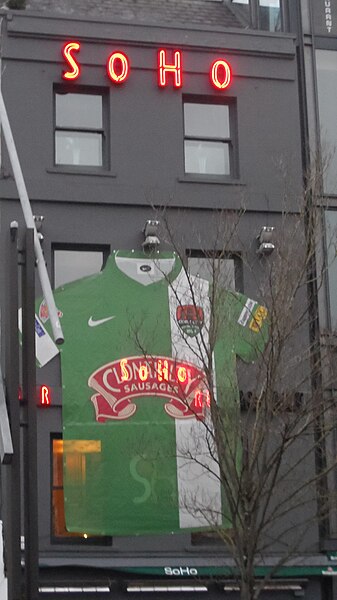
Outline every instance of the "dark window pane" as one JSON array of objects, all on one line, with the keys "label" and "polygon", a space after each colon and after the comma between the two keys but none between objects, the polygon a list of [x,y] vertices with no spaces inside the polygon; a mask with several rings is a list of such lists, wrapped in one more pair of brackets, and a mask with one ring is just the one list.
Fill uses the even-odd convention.
[{"label": "dark window pane", "polygon": [[84,166],[102,166],[102,133],[55,131],[55,160],[56,164]]},{"label": "dark window pane", "polygon": [[101,251],[60,250],[55,250],[54,255],[55,288],[59,286],[69,282],[74,281],[83,277],[97,273],[101,270],[103,262],[103,252]]},{"label": "dark window pane", "polygon": [[259,17],[260,29],[270,31],[281,31],[281,19],[280,0],[260,0],[259,5]]},{"label": "dark window pane", "polygon": [[229,151],[229,144],[222,142],[212,142],[193,140],[185,140],[185,173],[192,173],[226,175],[230,174]]},{"label": "dark window pane", "polygon": [[69,127],[73,128],[96,129],[102,129],[102,99],[101,95],[94,95],[70,93],[72,94],[56,94],[56,126],[65,128]]},{"label": "dark window pane", "polygon": [[323,178],[324,192],[327,194],[337,194],[337,115],[336,102],[331,100],[337,98],[337,52],[329,50],[317,50],[316,54],[318,93],[319,112],[323,170]]},{"label": "dark window pane", "polygon": [[337,211],[326,211],[325,215],[326,227],[327,256],[328,270],[328,278],[330,317],[332,330],[337,331]]},{"label": "dark window pane", "polygon": [[192,257],[194,256],[188,258],[188,269],[191,275],[199,276],[202,278],[214,283],[222,288],[235,290],[235,264],[233,259],[206,257]]},{"label": "dark window pane", "polygon": [[213,138],[211,137],[222,138],[230,138],[229,125],[229,107],[226,105],[217,105],[188,103],[184,103],[185,136],[202,137]]}]

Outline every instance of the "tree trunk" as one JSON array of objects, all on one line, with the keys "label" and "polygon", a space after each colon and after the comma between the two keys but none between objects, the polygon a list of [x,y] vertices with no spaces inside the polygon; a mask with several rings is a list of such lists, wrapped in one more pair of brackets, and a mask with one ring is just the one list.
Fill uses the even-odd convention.
[{"label": "tree trunk", "polygon": [[243,577],[240,583],[241,585],[240,596],[240,600],[254,600],[254,580],[249,578],[248,577],[246,581]]}]

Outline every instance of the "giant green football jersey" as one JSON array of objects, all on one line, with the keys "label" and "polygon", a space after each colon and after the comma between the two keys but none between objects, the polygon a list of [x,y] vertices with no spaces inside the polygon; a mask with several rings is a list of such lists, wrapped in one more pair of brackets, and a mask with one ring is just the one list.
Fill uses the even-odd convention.
[{"label": "giant green football jersey", "polygon": [[[171,532],[201,528],[223,523],[226,518],[226,503],[222,493],[216,452],[211,456],[210,390],[205,377],[205,368],[211,358],[214,362],[213,392],[218,405],[223,407],[229,439],[237,429],[238,393],[236,374],[236,355],[247,361],[255,360],[262,351],[266,341],[266,309],[244,295],[226,290],[216,296],[216,306],[211,307],[209,282],[187,274],[175,254],[158,254],[154,259],[135,253],[114,252],[102,273],[66,285],[56,290],[55,297],[65,338],[61,351],[63,394],[64,482],[66,524],[68,530],[100,535],[126,535]],[[208,353],[213,324],[216,332],[213,356]],[[42,303],[39,317],[44,317]]]}]

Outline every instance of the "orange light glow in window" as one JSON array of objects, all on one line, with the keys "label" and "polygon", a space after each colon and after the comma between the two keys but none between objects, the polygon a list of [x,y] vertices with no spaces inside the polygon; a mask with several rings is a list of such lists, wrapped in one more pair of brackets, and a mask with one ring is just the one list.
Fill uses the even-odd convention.
[{"label": "orange light glow in window", "polygon": [[67,80],[74,80],[78,78],[80,74],[80,69],[79,65],[74,57],[72,53],[80,51],[80,44],[74,41],[72,42],[68,42],[63,48],[62,53],[64,58],[71,70],[63,72],[63,78]]},{"label": "orange light glow in window", "polygon": [[182,87],[182,68],[181,51],[174,51],[174,63],[166,63],[166,51],[162,48],[158,53],[158,83],[159,87],[167,87],[167,74],[171,74],[174,78],[174,87],[178,88]]},{"label": "orange light glow in window", "polygon": [[110,55],[107,64],[107,72],[109,77],[114,83],[119,84],[123,83],[127,79],[129,72],[129,62],[128,58],[124,53],[120,52],[115,52]]}]

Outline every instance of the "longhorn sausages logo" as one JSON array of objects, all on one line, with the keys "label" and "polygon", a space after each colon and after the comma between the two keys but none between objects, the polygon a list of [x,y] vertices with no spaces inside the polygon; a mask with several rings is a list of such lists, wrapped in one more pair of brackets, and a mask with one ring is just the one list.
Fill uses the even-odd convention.
[{"label": "longhorn sausages logo", "polygon": [[168,399],[163,408],[171,418],[179,419],[195,418],[204,419],[205,411],[210,405],[210,395],[206,384],[205,373],[193,364],[185,362],[181,362],[165,356],[159,356],[148,358],[133,356],[106,364],[98,369],[89,377],[88,384],[95,392],[91,399],[95,409],[96,421],[103,422],[110,420],[124,420],[130,418],[138,410],[134,400],[148,396]]}]

